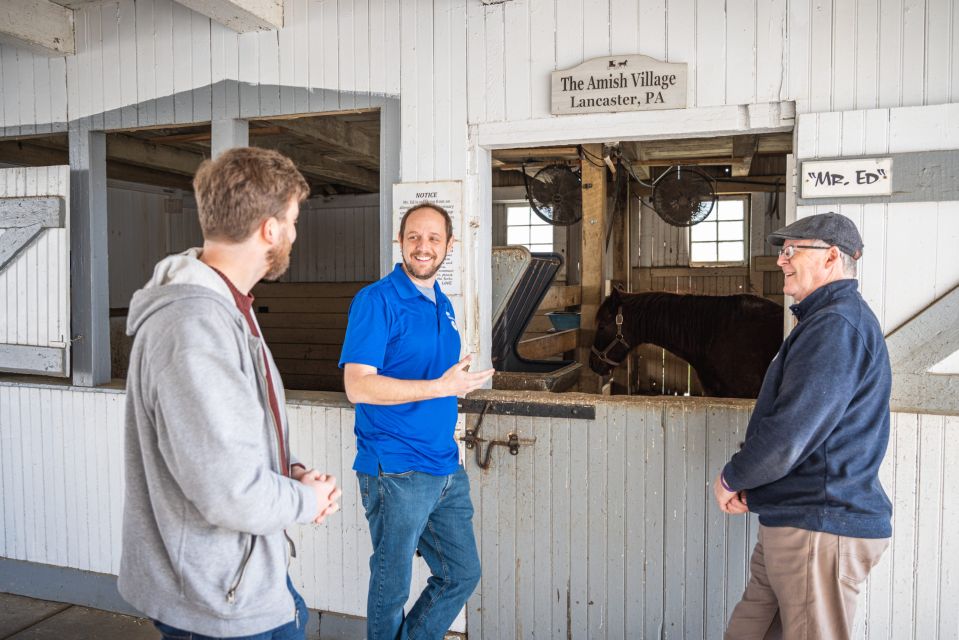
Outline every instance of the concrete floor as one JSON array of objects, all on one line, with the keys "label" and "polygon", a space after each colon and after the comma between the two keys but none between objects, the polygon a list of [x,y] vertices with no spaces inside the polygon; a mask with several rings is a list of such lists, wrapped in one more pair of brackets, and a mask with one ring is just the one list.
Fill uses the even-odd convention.
[{"label": "concrete floor", "polygon": [[0,593],[0,640],[157,640],[160,636],[148,620],[84,607]]}]

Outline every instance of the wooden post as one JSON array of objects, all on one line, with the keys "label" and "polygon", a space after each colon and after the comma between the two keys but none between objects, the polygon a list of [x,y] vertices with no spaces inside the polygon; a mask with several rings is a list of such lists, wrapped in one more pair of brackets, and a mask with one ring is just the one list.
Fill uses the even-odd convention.
[{"label": "wooden post", "polygon": [[108,382],[111,377],[109,319],[108,250],[106,167],[106,142],[104,133],[91,131],[89,119],[82,119],[70,123],[69,140],[71,207],[71,268],[72,342],[73,384],[77,386],[94,386]]},{"label": "wooden post", "polygon": [[582,163],[582,202],[583,208],[581,252],[581,327],[577,360],[584,364],[584,371],[580,379],[581,391],[599,392],[601,379],[588,368],[588,361],[595,334],[595,316],[603,298],[604,262],[607,196],[606,191],[606,167],[602,160],[602,145],[598,144],[583,145],[584,155]]},{"label": "wooden post", "polygon": [[214,159],[224,151],[231,148],[249,146],[249,124],[246,120],[235,118],[228,118],[220,120],[213,120],[211,124],[211,155]]},{"label": "wooden post", "polygon": [[[611,230],[612,237],[609,244],[610,252],[607,258],[611,261],[613,282],[624,287],[627,285],[629,268],[630,252],[629,219],[629,190],[627,185],[626,193],[620,195],[622,208],[618,213],[618,217],[613,222]],[[629,390],[630,358],[626,358],[624,362],[612,371],[612,379],[619,387]],[[613,203],[614,210],[618,203]],[[616,180],[622,179],[617,175]]]}]

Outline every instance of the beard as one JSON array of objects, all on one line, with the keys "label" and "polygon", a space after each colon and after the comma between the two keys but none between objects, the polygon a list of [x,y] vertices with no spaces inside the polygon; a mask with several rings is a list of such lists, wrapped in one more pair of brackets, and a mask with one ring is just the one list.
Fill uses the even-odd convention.
[{"label": "beard", "polygon": [[292,248],[292,244],[287,237],[283,243],[272,248],[268,252],[266,256],[268,267],[268,271],[262,279],[272,281],[279,279],[288,269],[290,264],[290,256]]},{"label": "beard", "polygon": [[445,260],[446,255],[445,253],[437,259],[434,256],[434,262],[430,263],[420,263],[415,260],[412,255],[408,257],[404,254],[403,259],[405,269],[408,274],[415,279],[423,281],[427,281],[434,277]]}]

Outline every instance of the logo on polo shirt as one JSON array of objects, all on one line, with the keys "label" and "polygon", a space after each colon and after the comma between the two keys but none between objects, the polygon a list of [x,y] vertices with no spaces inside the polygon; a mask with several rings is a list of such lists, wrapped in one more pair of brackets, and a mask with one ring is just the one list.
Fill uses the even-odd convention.
[{"label": "logo on polo shirt", "polygon": [[455,319],[448,309],[447,311],[446,309],[446,315],[455,331],[458,331],[458,328]]}]

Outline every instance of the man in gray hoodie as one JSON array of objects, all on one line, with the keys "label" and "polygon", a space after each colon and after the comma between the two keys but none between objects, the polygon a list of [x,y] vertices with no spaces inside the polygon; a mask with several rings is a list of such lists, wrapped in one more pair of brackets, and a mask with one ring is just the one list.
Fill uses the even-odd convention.
[{"label": "man in gray hoodie", "polygon": [[285,529],[297,523],[317,523],[338,509],[335,479],[299,464],[290,454],[283,385],[252,311],[251,289],[260,279],[275,279],[287,270],[300,204],[310,189],[289,158],[265,149],[241,148],[228,151],[201,166],[194,181],[204,247],[166,258],[156,266],[152,279],[131,299],[127,331],[134,339],[127,381],[125,440],[125,495],[119,591],[128,602],[154,620],[164,638],[248,638],[281,640],[305,638],[307,610],[287,576],[288,561],[296,553]]}]

